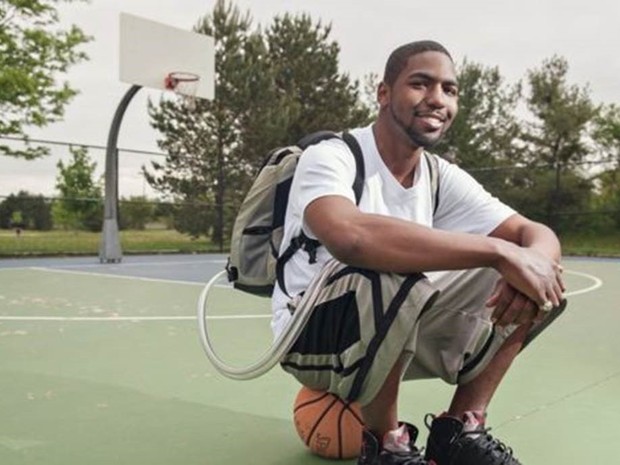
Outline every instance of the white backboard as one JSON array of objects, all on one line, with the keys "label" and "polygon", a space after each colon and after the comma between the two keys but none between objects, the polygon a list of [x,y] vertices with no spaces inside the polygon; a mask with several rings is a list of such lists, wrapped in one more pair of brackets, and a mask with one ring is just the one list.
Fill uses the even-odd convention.
[{"label": "white backboard", "polygon": [[184,30],[126,13],[120,13],[120,81],[155,89],[166,90],[165,83],[166,76],[171,72],[193,73],[199,76],[196,97],[210,99],[214,98],[214,78],[215,72],[214,41],[212,37],[191,31]]}]

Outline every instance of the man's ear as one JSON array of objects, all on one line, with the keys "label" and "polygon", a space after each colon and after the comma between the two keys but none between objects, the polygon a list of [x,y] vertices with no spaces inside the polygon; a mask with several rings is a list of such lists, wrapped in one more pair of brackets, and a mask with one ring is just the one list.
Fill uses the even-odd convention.
[{"label": "man's ear", "polygon": [[380,108],[382,108],[389,104],[390,96],[390,87],[383,81],[381,81],[377,89],[377,101]]}]

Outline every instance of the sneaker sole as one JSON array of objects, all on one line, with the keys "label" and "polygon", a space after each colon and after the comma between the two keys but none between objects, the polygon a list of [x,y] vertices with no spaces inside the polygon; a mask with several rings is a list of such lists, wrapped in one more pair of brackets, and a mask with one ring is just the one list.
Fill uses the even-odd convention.
[{"label": "sneaker sole", "polygon": [[532,341],[563,313],[567,305],[567,300],[563,299],[559,306],[552,309],[549,314],[545,319],[535,326],[532,329],[527,335],[522,346],[521,351],[527,347],[531,341]]}]

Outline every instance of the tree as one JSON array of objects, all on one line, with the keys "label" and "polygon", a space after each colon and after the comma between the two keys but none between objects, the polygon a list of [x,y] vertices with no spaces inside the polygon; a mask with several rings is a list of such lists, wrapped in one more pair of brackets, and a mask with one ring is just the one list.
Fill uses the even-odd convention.
[{"label": "tree", "polygon": [[87,149],[83,147],[71,148],[72,161],[66,165],[60,160],[57,165],[59,172],[56,185],[61,197],[54,205],[52,211],[55,224],[66,229],[83,229],[91,231],[101,231],[103,220],[102,189],[101,184],[93,180],[96,163],[90,161]]},{"label": "tree", "polygon": [[581,201],[579,205],[566,201],[576,196],[564,191],[581,183],[562,184],[563,176],[571,172],[582,178],[586,177],[577,170],[594,150],[591,143],[593,123],[600,110],[591,100],[587,86],[570,85],[567,81],[568,63],[564,58],[555,56],[545,61],[540,68],[528,71],[529,94],[527,100],[527,105],[533,117],[532,121],[526,124],[522,137],[524,142],[528,161],[531,167],[543,164],[554,169],[554,177],[545,176],[538,179],[546,179],[544,199],[539,199],[539,205],[548,197],[547,222],[559,232],[562,228],[558,213],[575,213],[583,206]]},{"label": "tree", "polygon": [[11,226],[20,230],[25,227],[25,225],[22,213],[20,210],[17,210],[12,212],[11,219]]},{"label": "tree", "polygon": [[620,106],[613,103],[602,108],[600,112],[595,119],[595,123],[594,138],[599,145],[601,153],[601,159],[610,162],[616,169],[620,168]]},{"label": "tree", "polygon": [[[261,70],[256,70],[254,79],[249,79],[248,61],[253,55],[245,49],[251,47],[250,43],[261,45],[250,36],[251,19],[248,14],[242,15],[239,10],[218,0],[211,15],[201,19],[196,26],[195,31],[216,37],[215,57],[217,97],[212,101],[199,100],[194,111],[189,111],[182,101],[161,100],[159,106],[149,103],[152,125],[162,133],[163,137],[157,144],[168,154],[164,163],[151,163],[151,171],[145,169],[146,180],[157,190],[169,195],[179,203],[202,205],[188,214],[192,217],[184,220],[183,216],[189,212],[187,208],[175,209],[175,225],[181,231],[196,236],[207,233],[208,227],[213,221],[213,205],[233,201],[235,195],[240,195],[236,189],[226,189],[226,181],[235,187],[243,183],[243,178],[249,176],[248,169],[239,158],[240,123],[243,106],[240,97],[250,97],[246,104],[250,104],[255,83],[263,77]],[[219,227],[214,230],[212,240],[222,243],[223,235],[223,214],[220,210]],[[204,229],[198,230],[194,225],[204,225]]]},{"label": "tree", "polygon": [[[513,172],[512,182],[504,187],[501,196],[516,210],[534,220],[551,225],[557,232],[576,231],[584,232],[590,229],[591,223],[588,216],[583,214],[590,209],[591,190],[592,186],[589,180],[577,172],[565,169],[562,180],[562,191],[553,191],[556,176],[554,170],[544,169],[518,169]],[[557,210],[557,205],[566,205],[562,210]]]},{"label": "tree", "polygon": [[368,109],[369,114],[368,117],[369,120],[375,120],[378,114],[379,108],[377,100],[377,95],[378,85],[381,79],[377,73],[371,72],[364,75],[360,84],[361,85],[360,94],[360,100],[363,106]]},{"label": "tree", "polygon": [[511,86],[506,84],[498,68],[488,68],[466,59],[456,67],[459,86],[459,111],[456,118],[446,136],[434,150],[460,165],[474,176],[491,192],[499,194],[510,181],[512,172],[501,168],[517,163],[521,156],[515,140],[519,133],[519,124],[514,112],[521,95],[520,83]]},{"label": "tree", "polygon": [[[66,82],[61,83],[57,81],[59,76],[67,71],[68,67],[84,60],[88,57],[79,50],[80,45],[90,40],[78,27],[72,25],[68,30],[60,31],[55,28],[60,20],[56,8],[57,0],[3,0],[0,5],[0,136],[18,136],[26,139],[25,126],[42,127],[61,118],[67,104],[77,92]],[[0,144],[0,154],[31,159],[47,154],[48,149],[40,146],[28,146],[22,151]]]},{"label": "tree", "polygon": [[177,203],[174,207],[172,216],[174,228],[188,234],[191,238],[195,239],[203,235],[213,234],[212,229],[217,222],[215,218],[216,212],[212,205],[206,205],[198,201],[185,202]]},{"label": "tree", "polygon": [[289,122],[286,138],[295,141],[309,133],[325,129],[340,130],[368,122],[370,117],[369,108],[363,105],[359,82],[351,80],[347,74],[341,74],[339,70],[339,58],[340,48],[337,42],[330,40],[331,25],[323,26],[321,22],[314,23],[309,15],[303,14],[298,16],[286,15],[275,17],[270,27],[266,30],[265,37],[269,52],[268,60],[271,68],[275,73],[275,86],[282,95],[288,96]]},{"label": "tree", "polygon": [[173,196],[185,205],[194,204],[201,207],[192,213],[186,208],[178,209],[177,215],[191,214],[189,221],[176,221],[178,227],[187,232],[191,223],[191,235],[212,233],[212,240],[221,244],[229,233],[236,209],[267,152],[277,146],[291,143],[304,134],[320,129],[341,129],[368,121],[368,112],[358,101],[357,83],[338,73],[338,45],[329,40],[329,28],[312,22],[307,15],[296,17],[288,15],[275,19],[272,25],[263,32],[260,28],[253,28],[249,13],[242,14],[236,7],[224,0],[218,0],[212,12],[198,22],[195,31],[214,36],[216,46],[216,97],[212,102],[200,101],[194,111],[189,111],[182,102],[162,100],[158,106],[151,104],[149,108],[153,126],[163,134],[159,145],[168,154],[164,164],[154,163],[145,172],[147,180],[155,189]]},{"label": "tree", "polygon": [[612,219],[612,223],[616,230],[620,230],[620,106],[613,104],[603,107],[600,114],[595,120],[594,138],[599,148],[600,160],[605,168],[595,175],[594,179],[598,187],[595,203],[595,207],[601,214]]},{"label": "tree", "polygon": [[529,143],[530,160],[536,163],[545,162],[551,165],[575,167],[593,150],[587,145],[590,126],[601,109],[592,102],[588,86],[569,85],[567,81],[568,63],[564,58],[555,56],[544,61],[542,67],[528,72],[528,79],[530,92],[526,103],[534,118],[522,138]]},{"label": "tree", "polygon": [[50,230],[52,226],[51,205],[41,194],[36,196],[25,191],[19,191],[17,195],[11,194],[0,204],[0,228],[9,228],[13,226],[16,220],[15,213],[19,212],[21,217],[19,221],[25,228],[37,230]]},{"label": "tree", "polygon": [[119,206],[119,225],[120,229],[125,229],[144,230],[148,222],[154,217],[155,207],[152,202],[148,201],[145,196],[132,196],[127,199],[121,199]]},{"label": "tree", "polygon": [[154,200],[153,221],[168,230],[174,229],[174,215],[175,205],[171,202]]},{"label": "tree", "polygon": [[606,170],[596,175],[595,180],[596,189],[594,198],[591,207],[598,217],[597,226],[598,232],[603,232],[620,231],[620,170],[618,168]]}]

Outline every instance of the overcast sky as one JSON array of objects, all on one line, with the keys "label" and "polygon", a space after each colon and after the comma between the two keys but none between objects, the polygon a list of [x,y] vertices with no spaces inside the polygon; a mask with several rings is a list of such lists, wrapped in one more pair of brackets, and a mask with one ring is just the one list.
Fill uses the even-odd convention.
[{"label": "overcast sky", "polygon": [[[573,0],[492,0],[435,2],[410,0],[238,0],[234,3],[244,11],[249,10],[256,24],[268,24],[275,14],[307,12],[315,19],[332,24],[332,36],[341,46],[341,70],[359,78],[371,72],[380,74],[387,56],[392,49],[403,43],[419,39],[433,39],[443,43],[458,62],[465,57],[488,66],[497,66],[508,81],[513,82],[524,77],[527,70],[540,66],[543,60],[557,54],[569,60],[571,82],[582,85],[589,84],[595,102],[620,103],[620,58],[618,54],[620,43],[620,2],[616,0],[591,0],[586,2]],[[71,142],[104,146],[114,112],[129,86],[118,81],[118,25],[120,12],[127,12],[183,29],[191,29],[198,19],[211,11],[215,0],[91,0],[90,3],[75,3],[60,6],[63,24],[76,24],[95,39],[84,47],[91,60],[72,68],[66,78],[80,93],[67,108],[64,121],[30,132],[32,138]],[[54,149],[54,155],[43,160],[27,162],[0,156],[0,197],[25,189],[31,192],[53,196],[57,161],[68,149]],[[142,90],[138,93],[125,114],[118,147],[158,152],[155,132],[149,127],[145,104],[148,96],[158,98],[158,92]],[[139,175],[141,165],[149,161],[148,157],[123,153],[120,162],[120,196],[152,194]],[[91,149],[91,156],[97,161],[99,174],[103,169],[104,152]]]}]

